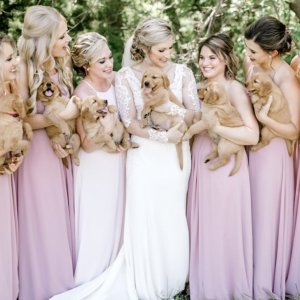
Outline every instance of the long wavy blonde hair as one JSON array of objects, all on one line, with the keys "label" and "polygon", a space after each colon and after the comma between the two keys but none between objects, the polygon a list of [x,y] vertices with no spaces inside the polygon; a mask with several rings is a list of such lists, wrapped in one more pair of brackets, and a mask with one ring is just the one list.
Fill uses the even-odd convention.
[{"label": "long wavy blonde hair", "polygon": [[66,22],[63,16],[54,8],[46,6],[37,5],[28,8],[25,15],[22,33],[18,41],[18,47],[21,58],[24,60],[27,66],[27,73],[29,88],[28,111],[36,112],[36,103],[37,89],[42,82],[45,71],[56,69],[58,73],[59,82],[60,82],[66,85],[70,93],[72,92],[72,74],[70,69],[67,65],[68,59],[70,59],[69,55],[62,58],[54,58],[51,53],[54,45],[57,41],[59,37],[59,32],[58,32],[61,21]]}]

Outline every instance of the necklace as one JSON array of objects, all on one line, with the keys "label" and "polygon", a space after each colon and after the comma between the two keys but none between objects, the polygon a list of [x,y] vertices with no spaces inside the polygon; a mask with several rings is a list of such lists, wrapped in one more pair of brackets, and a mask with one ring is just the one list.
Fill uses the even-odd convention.
[{"label": "necklace", "polygon": [[106,92],[111,86],[111,85],[109,82],[108,88],[104,89],[104,91],[100,91],[95,88],[90,82],[85,79],[82,80],[96,93],[97,96],[97,93],[102,92]]}]

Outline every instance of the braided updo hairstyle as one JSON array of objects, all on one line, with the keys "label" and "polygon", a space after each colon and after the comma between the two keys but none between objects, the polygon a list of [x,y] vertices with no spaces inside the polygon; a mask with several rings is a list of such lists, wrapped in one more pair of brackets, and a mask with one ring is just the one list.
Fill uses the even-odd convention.
[{"label": "braided updo hairstyle", "polygon": [[134,64],[132,63],[143,61],[147,52],[151,49],[151,47],[160,43],[164,42],[170,38],[174,37],[172,29],[168,22],[160,18],[155,18],[151,17],[144,20],[139,23],[136,28],[133,34],[129,39],[126,44],[126,45],[123,57],[123,66]]},{"label": "braided updo hairstyle", "polygon": [[71,50],[71,54],[73,62],[74,62],[75,68],[79,75],[84,76],[86,75],[88,67],[96,62],[100,59],[101,51],[103,47],[107,42],[106,38],[99,34],[95,32],[86,32],[88,33],[81,34],[77,37]]},{"label": "braided updo hairstyle", "polygon": [[244,35],[247,40],[252,40],[260,46],[263,50],[267,52],[277,50],[279,54],[283,54],[289,52],[292,46],[292,37],[285,25],[277,19],[273,17],[269,16],[265,16],[250,24],[246,30]]}]

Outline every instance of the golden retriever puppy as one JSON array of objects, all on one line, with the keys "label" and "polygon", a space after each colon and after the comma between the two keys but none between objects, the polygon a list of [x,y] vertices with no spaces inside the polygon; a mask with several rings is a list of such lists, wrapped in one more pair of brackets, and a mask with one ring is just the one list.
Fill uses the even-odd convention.
[{"label": "golden retriever puppy", "polygon": [[[30,125],[22,120],[26,115],[25,106],[23,100],[16,95],[11,94],[3,97],[0,102],[0,151],[2,155],[0,157],[0,168],[3,172],[4,165],[7,163],[6,159],[9,154],[11,161],[16,157],[24,154],[28,151],[29,145],[29,141],[32,137],[32,130]],[[27,139],[24,139],[24,133],[25,135]]]},{"label": "golden retriever puppy", "polygon": [[[56,143],[60,145],[72,158],[73,162],[78,166],[80,163],[78,156],[78,152],[80,147],[80,140],[79,136],[75,131],[75,119],[66,121],[59,117],[59,113],[65,109],[67,105],[70,100],[66,97],[60,95],[59,87],[53,82],[49,76],[45,76],[43,81],[38,90],[38,99],[45,105],[44,116],[54,125],[46,127],[46,132],[52,143]],[[68,161],[63,158],[63,162],[66,167],[68,167]],[[75,96],[71,97],[74,98]]]},{"label": "golden retriever puppy", "polygon": [[[183,124],[178,128],[182,133],[186,132],[187,126],[182,117],[178,112],[184,106],[176,97],[169,88],[170,84],[167,76],[163,71],[158,68],[153,67],[145,71],[142,78],[141,87],[143,90],[143,95],[144,105],[141,116],[140,126],[143,128],[148,125],[157,130],[168,130],[181,122]],[[180,168],[183,169],[183,164],[182,141],[176,145],[176,147]]]},{"label": "golden retriever puppy", "polygon": [[211,130],[218,121],[222,126],[231,127],[238,127],[243,126],[243,122],[237,110],[232,106],[225,90],[223,86],[216,82],[210,82],[198,90],[199,97],[202,102],[202,110],[201,119],[189,128],[184,137],[185,140],[189,139],[194,135],[206,130],[207,130],[211,140],[212,150],[205,158],[206,163],[218,157],[218,161],[209,164],[209,170],[215,170],[227,164],[233,154],[235,157],[235,164],[229,175],[232,176],[237,173],[240,167],[242,157],[244,150],[244,146],[235,143],[218,135]]},{"label": "golden retriever puppy", "polygon": [[118,151],[118,146],[120,145],[126,150],[130,148],[136,148],[139,146],[137,144],[130,141],[130,136],[128,132],[125,128],[123,124],[120,120],[118,115],[116,106],[112,105],[108,105],[108,101],[99,98],[95,96],[89,96],[82,101],[78,98],[73,100],[77,107],[79,108],[84,130],[88,139],[101,146],[105,151],[110,152],[114,152]]},{"label": "golden retriever puppy", "polygon": [[[273,119],[280,123],[290,123],[291,118],[287,102],[279,88],[267,74],[262,73],[254,74],[246,84],[247,89],[251,94],[251,99],[255,112],[259,112],[263,105],[267,104],[269,97],[272,97],[272,101],[269,112],[268,111],[268,116]],[[250,150],[255,151],[269,144],[271,140],[277,135],[263,124],[259,124],[261,125],[260,136],[260,140],[258,144],[251,147]],[[286,144],[289,155],[291,155],[293,146],[293,140],[285,139]]]}]

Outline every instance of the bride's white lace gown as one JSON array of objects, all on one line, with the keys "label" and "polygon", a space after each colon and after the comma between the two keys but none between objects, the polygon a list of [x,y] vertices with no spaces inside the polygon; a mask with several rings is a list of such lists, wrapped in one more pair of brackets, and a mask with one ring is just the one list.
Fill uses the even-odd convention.
[{"label": "bride's white lace gown", "polygon": [[[113,300],[146,300],[171,299],[184,288],[188,276],[189,256],[189,249],[188,230],[186,216],[186,196],[191,164],[190,148],[188,142],[183,143],[184,166],[182,171],[179,166],[175,144],[161,142],[161,134],[151,129],[151,140],[132,135],[132,140],[139,144],[139,148],[129,150],[127,154],[126,173],[126,201],[124,239],[124,244],[116,260],[108,270],[94,280],[67,292],[51,298],[57,300],[63,299],[76,300],[82,299]],[[117,73],[115,86],[118,106],[124,124],[128,127],[132,121],[133,116],[140,120],[143,103],[140,79],[141,75],[129,67],[124,67]],[[177,98],[184,102],[186,108],[198,110],[198,101],[195,80],[190,69],[183,65],[174,64],[168,74],[171,84],[171,88]]]}]

